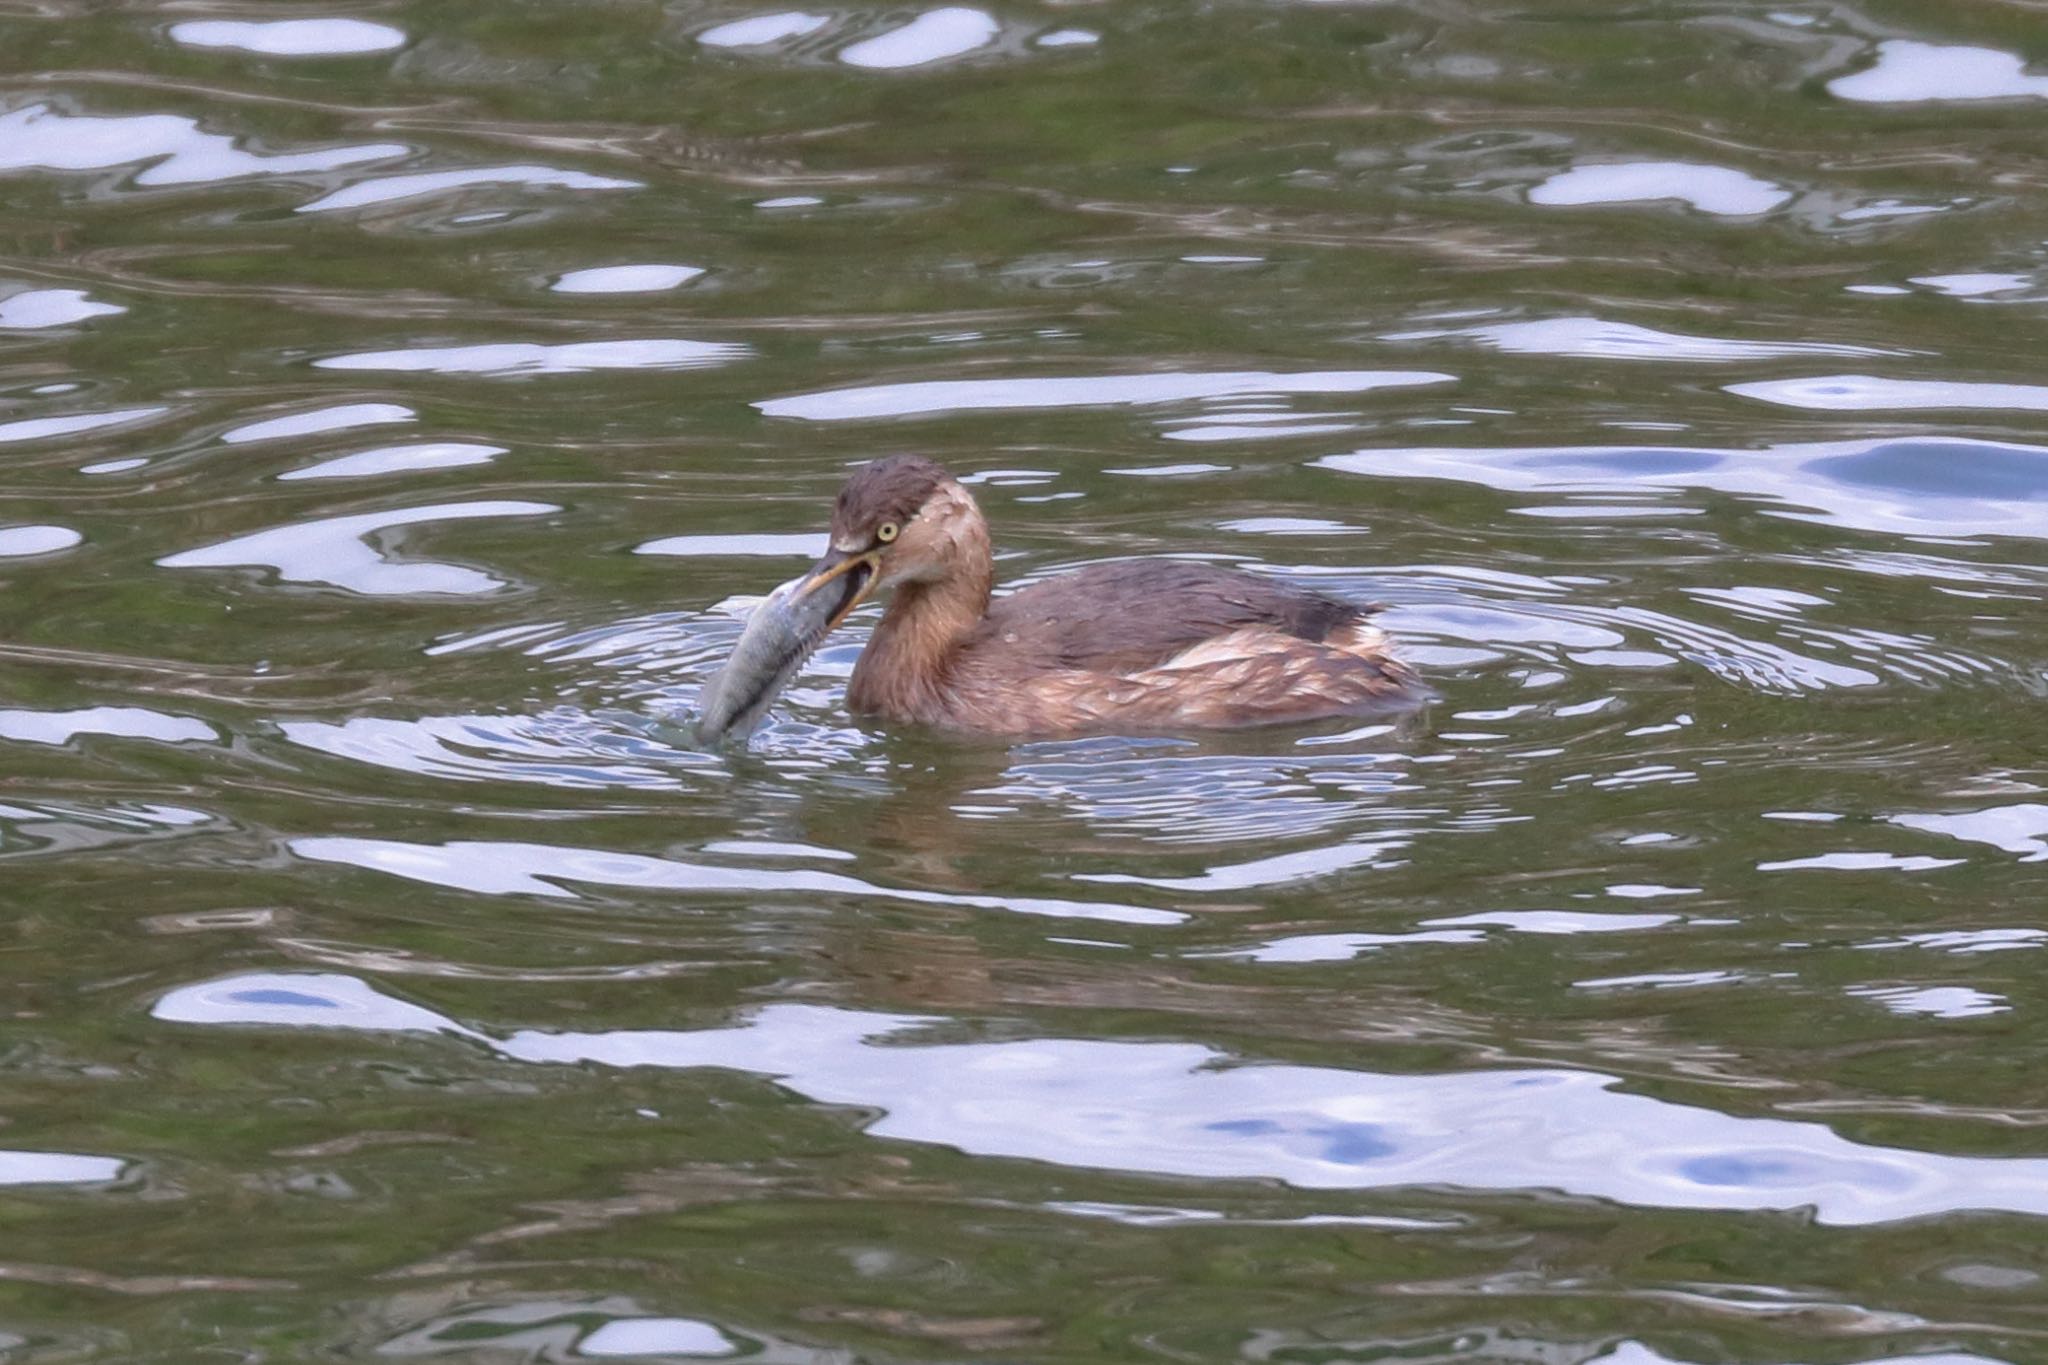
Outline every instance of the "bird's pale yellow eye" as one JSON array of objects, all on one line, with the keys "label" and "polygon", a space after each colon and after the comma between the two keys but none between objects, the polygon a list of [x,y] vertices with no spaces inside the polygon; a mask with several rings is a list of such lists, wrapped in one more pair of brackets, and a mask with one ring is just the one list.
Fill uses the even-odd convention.
[{"label": "bird's pale yellow eye", "polygon": [[886,544],[895,540],[900,532],[900,527],[897,522],[884,522],[877,528],[875,534],[878,541]]}]

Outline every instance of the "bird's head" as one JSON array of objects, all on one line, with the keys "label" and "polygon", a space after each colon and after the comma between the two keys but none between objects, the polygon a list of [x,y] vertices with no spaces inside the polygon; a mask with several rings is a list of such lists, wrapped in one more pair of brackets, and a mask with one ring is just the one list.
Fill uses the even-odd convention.
[{"label": "bird's head", "polygon": [[938,463],[915,455],[897,455],[870,462],[853,473],[839,492],[831,519],[828,549],[795,588],[796,600],[819,598],[830,607],[819,634],[829,633],[875,591],[900,585],[941,581],[957,569],[970,532],[981,532],[981,513],[971,494]]}]

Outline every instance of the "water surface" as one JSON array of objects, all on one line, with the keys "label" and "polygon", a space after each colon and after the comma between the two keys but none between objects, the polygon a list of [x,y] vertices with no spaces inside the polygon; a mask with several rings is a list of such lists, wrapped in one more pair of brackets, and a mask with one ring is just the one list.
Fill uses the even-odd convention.
[{"label": "water surface", "polygon": [[[1051,4],[783,10],[715,5],[100,6],[53,0],[0,13],[0,946],[0,1360],[1498,1361],[1548,1365],[2019,1365],[2048,1353],[2047,941],[2048,393],[2038,362],[2048,283],[2036,162],[2048,97],[2048,40],[2023,8],[1877,0],[1858,5]],[[989,511],[1008,584],[1112,556],[1193,555],[1374,602],[1444,699],[1421,718],[1216,736],[982,742],[852,722],[842,696],[872,608],[811,662],[748,753],[700,752],[687,720],[753,600],[803,565],[848,468],[898,450],[942,459]]]}]

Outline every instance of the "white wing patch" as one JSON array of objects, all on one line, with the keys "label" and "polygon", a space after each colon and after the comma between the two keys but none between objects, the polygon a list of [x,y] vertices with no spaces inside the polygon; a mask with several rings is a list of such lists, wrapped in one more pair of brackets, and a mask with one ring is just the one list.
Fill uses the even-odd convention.
[{"label": "white wing patch", "polygon": [[1285,653],[1303,643],[1299,639],[1266,627],[1249,627],[1200,642],[1140,674],[1202,668],[1238,663],[1273,654]]},{"label": "white wing patch", "polygon": [[1319,645],[1266,626],[1248,627],[1198,643],[1136,677],[1155,672],[1167,672],[1242,663],[1278,655],[1291,655],[1308,664],[1331,650],[1371,657],[1385,654],[1389,641],[1383,629],[1363,621],[1333,632]]}]

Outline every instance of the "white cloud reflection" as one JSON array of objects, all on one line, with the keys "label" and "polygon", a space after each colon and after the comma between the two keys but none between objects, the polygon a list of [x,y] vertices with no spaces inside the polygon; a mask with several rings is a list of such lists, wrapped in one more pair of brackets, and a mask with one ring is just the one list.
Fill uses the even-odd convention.
[{"label": "white cloud reflection", "polygon": [[536,165],[515,165],[408,174],[362,181],[298,207],[297,213],[320,213],[390,203],[482,185],[505,185],[593,190],[629,189],[640,188],[643,182]]},{"label": "white cloud reflection", "polygon": [[365,595],[480,594],[505,586],[502,580],[476,569],[446,563],[390,561],[365,541],[366,536],[418,524],[467,519],[538,515],[560,511],[556,505],[521,501],[479,501],[390,510],[290,524],[160,558],[156,563],[167,568],[260,567],[274,569],[284,582],[330,585]]},{"label": "white cloud reflection", "polygon": [[1734,1115],[1622,1090],[1620,1078],[1591,1072],[1530,1067],[1416,1074],[1242,1061],[1201,1044],[1044,1038],[990,1042],[922,1041],[931,1019],[795,1004],[772,1004],[727,1027],[558,1034],[528,1028],[497,1038],[338,975],[255,973],[173,990],[151,1010],[160,1021],[441,1032],[479,1041],[507,1059],[539,1064],[735,1070],[773,1078],[811,1102],[874,1112],[868,1135],[1062,1167],[1199,1179],[1279,1180],[1301,1189],[1447,1188],[1562,1193],[1640,1207],[1737,1210],[1809,1210],[1822,1225],[1867,1225],[1969,1210],[2048,1215],[2048,1159],[1957,1156],[1848,1140],[1821,1123]]},{"label": "white cloud reflection", "polygon": [[831,390],[761,401],[753,405],[766,415],[829,421],[917,416],[934,413],[1109,406],[1133,406],[1273,394],[1354,393],[1386,388],[1454,382],[1455,375],[1423,371],[1331,371],[1292,373],[1240,372],[1161,372],[1112,375],[905,382]]},{"label": "white cloud reflection", "polygon": [[1639,495],[1650,506],[1663,505],[1672,489],[1703,489],[1761,498],[1776,504],[1775,515],[1877,531],[1943,536],[1987,534],[2048,538],[2048,518],[2041,513],[2048,496],[2048,448],[1986,440],[1909,436],[1837,442],[1790,444],[1756,450],[1658,446],[1414,447],[1363,449],[1318,460],[1321,467],[1380,477],[1439,478],[1531,494]]},{"label": "white cloud reflection", "polygon": [[133,178],[141,186],[184,185],[253,176],[322,172],[407,154],[411,149],[398,143],[358,144],[297,153],[257,154],[240,149],[229,135],[201,132],[196,120],[175,115],[147,114],[102,117],[65,115],[41,103],[0,115],[0,171],[27,169],[71,171],[113,168],[151,162]]},{"label": "white cloud reflection", "polygon": [[461,346],[412,348],[331,356],[313,362],[315,368],[335,370],[494,375],[570,374],[623,369],[698,369],[725,364],[751,356],[753,348],[741,343],[717,343],[668,338],[562,343],[493,343]]},{"label": "white cloud reflection", "polygon": [[190,47],[239,50],[262,55],[300,57],[357,55],[387,52],[403,46],[407,38],[402,29],[344,16],[260,21],[202,20],[174,24],[168,31],[174,42]]},{"label": "white cloud reflection", "polygon": [[[430,884],[488,894],[516,894],[570,900],[579,898],[567,884],[705,893],[782,893],[843,895],[903,902],[1001,910],[1030,915],[1148,925],[1176,924],[1188,918],[1184,913],[1107,902],[941,893],[881,886],[842,874],[812,870],[712,864],[578,847],[521,842],[459,841],[436,845],[350,837],[303,837],[289,841],[293,854],[311,861],[347,864]],[[292,736],[304,743],[310,739],[303,726]]]},{"label": "white cloud reflection", "polygon": [[1528,191],[1530,202],[1542,205],[1571,206],[1669,201],[1681,202],[1696,211],[1717,216],[1756,216],[1786,204],[1793,196],[1783,187],[1731,168],[1690,162],[1638,162],[1578,165],[1551,177]]}]

